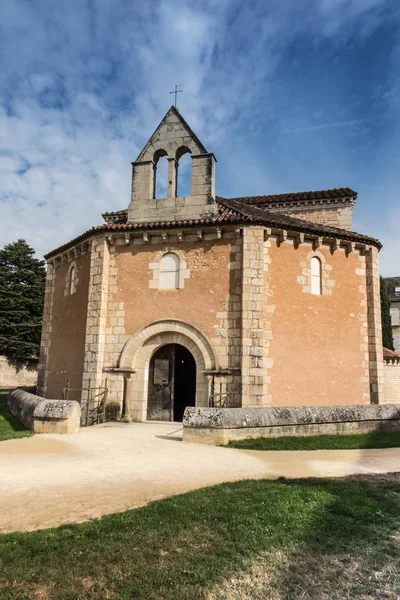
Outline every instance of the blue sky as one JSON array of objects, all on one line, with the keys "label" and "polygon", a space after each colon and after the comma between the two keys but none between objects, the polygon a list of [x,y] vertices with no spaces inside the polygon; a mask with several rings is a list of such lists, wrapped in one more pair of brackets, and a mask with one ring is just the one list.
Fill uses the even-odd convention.
[{"label": "blue sky", "polygon": [[0,203],[2,224],[0,246],[23,236],[41,255],[101,221],[101,212],[125,207],[129,204],[131,164],[171,104],[169,92],[177,82],[185,92],[179,95],[179,109],[208,149],[217,156],[217,194],[227,196],[279,193],[347,186],[359,192],[353,229],[382,239],[381,270],[385,276],[400,275],[400,127],[400,2],[396,0],[184,0],[67,0],[1,0],[0,9]]}]

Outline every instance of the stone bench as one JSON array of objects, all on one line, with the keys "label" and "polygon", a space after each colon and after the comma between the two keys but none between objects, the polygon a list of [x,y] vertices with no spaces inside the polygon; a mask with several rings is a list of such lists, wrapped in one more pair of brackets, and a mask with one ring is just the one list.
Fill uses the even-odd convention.
[{"label": "stone bench", "polygon": [[7,406],[10,413],[27,427],[37,433],[77,433],[80,428],[80,423],[81,409],[79,403],[75,401],[57,400],[45,399],[20,389],[9,392]]},{"label": "stone bench", "polygon": [[339,435],[385,431],[400,431],[400,406],[393,404],[384,405],[360,405],[338,406],[242,408],[206,408],[186,407],[183,422],[183,440],[189,442],[223,445],[232,440],[267,437],[326,435],[330,434]]}]

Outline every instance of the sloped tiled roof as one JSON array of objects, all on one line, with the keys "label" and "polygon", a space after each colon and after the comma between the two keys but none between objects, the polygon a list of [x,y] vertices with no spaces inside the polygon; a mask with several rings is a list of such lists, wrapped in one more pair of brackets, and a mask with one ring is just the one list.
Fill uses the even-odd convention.
[{"label": "sloped tiled roof", "polygon": [[296,218],[283,214],[275,213],[258,206],[244,203],[239,199],[226,199],[218,198],[218,215],[198,219],[149,222],[137,223],[127,223],[127,210],[122,210],[111,213],[104,213],[104,218],[113,215],[118,216],[118,222],[110,222],[93,227],[68,243],[52,251],[44,257],[47,258],[64,251],[69,247],[97,233],[103,232],[122,231],[126,232],[140,230],[184,228],[234,223],[255,223],[269,227],[276,227],[304,233],[329,236],[333,238],[370,244],[382,248],[379,240],[351,231],[347,231],[335,227],[322,225]]},{"label": "sloped tiled roof", "polygon": [[[312,201],[321,199],[328,200],[332,200],[344,198],[356,198],[357,192],[346,187],[344,188],[337,188],[325,190],[278,194],[270,195],[238,197],[232,198],[216,197],[217,201],[223,203],[234,201],[243,205],[251,205],[260,206],[271,203]],[[127,216],[127,209],[117,211],[107,212],[102,215],[106,221],[123,222],[123,218]]]},{"label": "sloped tiled roof", "polygon": [[[250,205],[261,205],[273,203],[290,202],[304,202],[316,200],[336,200],[344,198],[355,198],[358,194],[349,188],[345,187],[346,188],[337,188],[325,190],[300,192],[258,196],[251,196],[232,198],[226,200],[233,200]],[[224,202],[224,198],[217,198]]]},{"label": "sloped tiled roof", "polygon": [[383,348],[383,357],[385,362],[394,362],[399,363],[400,361],[400,354],[397,353],[390,350],[386,348]]}]

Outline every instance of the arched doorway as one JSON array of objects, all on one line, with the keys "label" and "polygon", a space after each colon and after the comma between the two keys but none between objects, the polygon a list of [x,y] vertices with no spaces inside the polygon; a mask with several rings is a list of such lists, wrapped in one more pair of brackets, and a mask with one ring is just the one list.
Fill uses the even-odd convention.
[{"label": "arched doorway", "polygon": [[148,395],[147,420],[182,421],[184,411],[187,406],[195,406],[196,392],[196,365],[194,357],[188,349],[179,344],[166,344],[157,350],[153,355],[150,361],[149,370]]},{"label": "arched doorway", "polygon": [[132,376],[127,379],[125,391],[126,413],[127,418],[136,421],[146,421],[148,412],[148,397],[150,362],[152,357],[161,347],[171,344],[183,345],[191,354],[195,360],[196,370],[196,391],[195,406],[202,407],[207,407],[209,403],[209,382],[207,372],[218,368],[218,357],[206,336],[199,330],[191,324],[175,319],[161,319],[147,324],[136,331],[127,341],[121,353],[119,364],[120,371],[133,372]]}]

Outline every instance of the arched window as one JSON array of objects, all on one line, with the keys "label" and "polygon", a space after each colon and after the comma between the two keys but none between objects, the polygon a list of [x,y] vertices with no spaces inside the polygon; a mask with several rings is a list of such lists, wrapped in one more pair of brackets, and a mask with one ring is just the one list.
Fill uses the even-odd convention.
[{"label": "arched window", "polygon": [[160,289],[179,289],[179,273],[180,261],[178,256],[174,253],[167,253],[162,257],[160,267],[160,274],[159,285]]},{"label": "arched window", "polygon": [[164,150],[157,150],[154,156],[154,187],[153,194],[155,199],[160,198],[167,198],[168,194],[168,163],[167,152]]},{"label": "arched window", "polygon": [[76,289],[76,266],[72,264],[69,273],[69,294],[71,295],[75,293]]},{"label": "arched window", "polygon": [[191,196],[192,192],[192,162],[191,153],[190,149],[185,146],[181,146],[176,153],[176,157],[177,165],[176,163],[177,175],[177,189],[176,196],[178,197]]},{"label": "arched window", "polygon": [[317,257],[312,257],[311,260],[311,293],[315,295],[321,295],[322,291],[321,282],[321,260]]}]

